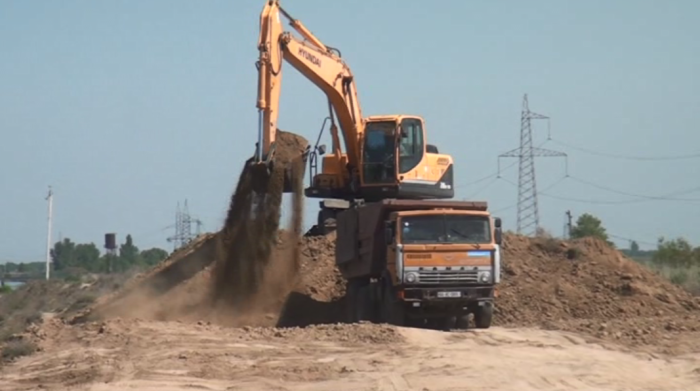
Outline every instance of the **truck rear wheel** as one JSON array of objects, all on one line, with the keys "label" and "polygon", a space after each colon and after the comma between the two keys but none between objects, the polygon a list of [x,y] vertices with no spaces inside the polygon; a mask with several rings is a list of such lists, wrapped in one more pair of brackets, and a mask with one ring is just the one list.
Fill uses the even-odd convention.
[{"label": "truck rear wheel", "polygon": [[401,326],[405,326],[406,322],[405,310],[402,302],[397,300],[395,292],[390,283],[387,282],[384,286],[384,290],[382,296],[383,317],[385,322],[392,325]]},{"label": "truck rear wheel", "polygon": [[483,305],[477,306],[474,312],[474,321],[476,328],[481,329],[488,329],[491,325],[493,314],[493,303],[484,303]]},{"label": "truck rear wheel", "polygon": [[361,321],[374,322],[375,318],[373,291],[373,287],[370,283],[366,285],[363,285],[358,288],[356,299],[356,315],[357,321]]},{"label": "truck rear wheel", "polygon": [[356,310],[358,298],[358,285],[349,281],[346,286],[345,303],[345,319],[346,323],[355,323],[358,321],[357,316],[357,310]]}]

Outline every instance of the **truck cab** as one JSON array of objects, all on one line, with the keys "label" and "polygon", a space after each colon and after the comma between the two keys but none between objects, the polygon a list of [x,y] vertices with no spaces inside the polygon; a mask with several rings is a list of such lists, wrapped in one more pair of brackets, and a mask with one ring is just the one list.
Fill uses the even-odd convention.
[{"label": "truck cab", "polygon": [[474,314],[476,326],[486,327],[490,326],[495,288],[500,280],[500,246],[501,238],[500,219],[493,219],[487,211],[465,211],[445,209],[394,212],[386,225],[385,235],[387,247],[387,267],[393,287],[410,318],[424,318],[449,323],[454,321],[458,327],[467,320],[461,318],[470,312]]},{"label": "truck cab", "polygon": [[[490,328],[497,285],[500,281],[502,232],[500,219],[491,216],[484,203],[448,201],[419,201],[396,200],[381,202],[382,206],[367,205],[339,218],[338,244],[348,238],[348,246],[338,246],[344,257],[336,252],[336,260],[341,271],[348,280],[347,292],[348,316],[350,321],[366,320],[421,327],[425,326],[442,329],[467,327],[469,314],[474,314],[474,322],[477,328]],[[352,242],[358,246],[356,252],[349,249]],[[372,230],[376,223],[381,229]]]}]

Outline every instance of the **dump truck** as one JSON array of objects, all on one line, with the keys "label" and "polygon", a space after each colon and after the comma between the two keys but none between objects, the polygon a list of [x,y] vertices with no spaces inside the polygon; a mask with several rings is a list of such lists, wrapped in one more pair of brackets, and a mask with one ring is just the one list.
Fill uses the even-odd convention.
[{"label": "dump truck", "polygon": [[492,217],[485,202],[434,200],[416,200],[387,199],[368,203],[354,203],[337,214],[335,262],[347,281],[345,315],[348,322],[365,321],[387,323],[401,326],[426,327],[439,329],[468,328],[469,314],[473,314],[475,328],[488,328],[491,324],[501,269],[501,247],[502,238],[501,219]]}]

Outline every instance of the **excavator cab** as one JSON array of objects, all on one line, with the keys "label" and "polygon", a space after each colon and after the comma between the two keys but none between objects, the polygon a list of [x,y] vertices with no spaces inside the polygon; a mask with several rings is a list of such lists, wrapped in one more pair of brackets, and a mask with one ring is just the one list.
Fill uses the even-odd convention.
[{"label": "excavator cab", "polygon": [[436,146],[426,144],[425,131],[422,118],[415,116],[371,116],[365,122],[362,160],[361,165],[361,191],[367,200],[390,198],[417,199],[445,199],[454,197],[452,171],[452,158],[448,155],[439,155]]}]

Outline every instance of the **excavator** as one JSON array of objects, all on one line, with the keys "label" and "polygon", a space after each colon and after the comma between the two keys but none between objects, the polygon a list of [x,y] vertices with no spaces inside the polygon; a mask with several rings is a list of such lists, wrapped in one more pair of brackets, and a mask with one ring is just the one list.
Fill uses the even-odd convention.
[{"label": "excavator", "polygon": [[[402,114],[363,117],[353,73],[343,59],[339,50],[325,44],[280,6],[279,0],[267,0],[260,15],[259,56],[256,66],[258,73],[258,85],[257,106],[259,118],[258,137],[255,153],[248,163],[269,173],[275,161],[276,136],[281,88],[283,63],[287,62],[320,89],[327,96],[329,115],[324,121],[315,146],[304,151],[303,160],[309,163],[311,184],[303,190],[306,197],[323,199],[318,217],[318,227],[333,227],[337,213],[348,208],[351,203],[372,202],[390,198],[405,199],[448,199],[454,197],[453,178],[453,159],[450,155],[440,154],[437,147],[428,143],[424,120],[421,116]],[[332,141],[331,151],[327,155],[325,145],[318,145],[328,122]],[[286,19],[300,38],[283,29],[282,18]],[[290,181],[285,180],[284,192],[291,192]],[[322,156],[320,174],[318,170],[318,156]]]}]

